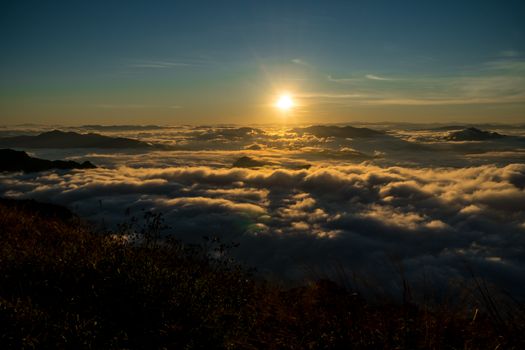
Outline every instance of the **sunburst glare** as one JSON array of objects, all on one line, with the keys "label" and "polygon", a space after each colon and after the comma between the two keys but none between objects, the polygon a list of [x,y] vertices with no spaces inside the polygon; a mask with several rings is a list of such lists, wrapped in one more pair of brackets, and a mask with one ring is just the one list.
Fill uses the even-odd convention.
[{"label": "sunburst glare", "polygon": [[291,110],[295,105],[295,104],[292,98],[289,94],[281,94],[275,104],[276,108],[280,110],[285,112]]}]

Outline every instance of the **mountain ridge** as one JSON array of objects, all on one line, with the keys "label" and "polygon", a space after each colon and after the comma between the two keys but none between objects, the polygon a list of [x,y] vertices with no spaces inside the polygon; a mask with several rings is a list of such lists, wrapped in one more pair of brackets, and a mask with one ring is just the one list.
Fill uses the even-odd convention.
[{"label": "mountain ridge", "polygon": [[35,172],[56,169],[68,170],[73,169],[93,169],[97,167],[90,162],[86,161],[79,163],[74,161],[54,160],[48,160],[30,157],[26,152],[9,149],[0,149],[0,171],[14,171]]},{"label": "mountain ridge", "polygon": [[363,128],[348,126],[342,126],[314,125],[309,127],[301,128],[296,128],[292,130],[299,134],[309,133],[315,136],[320,137],[327,137],[350,138],[369,138],[381,136],[386,134],[383,132],[368,128]]},{"label": "mountain ridge", "polygon": [[111,137],[93,133],[82,134],[70,131],[54,130],[45,132],[35,136],[24,135],[0,138],[0,147],[7,147],[11,148],[15,147],[24,148],[56,148],[60,149],[71,148],[108,148],[112,149],[119,148],[150,148],[155,147],[148,143],[134,139],[119,137]]}]

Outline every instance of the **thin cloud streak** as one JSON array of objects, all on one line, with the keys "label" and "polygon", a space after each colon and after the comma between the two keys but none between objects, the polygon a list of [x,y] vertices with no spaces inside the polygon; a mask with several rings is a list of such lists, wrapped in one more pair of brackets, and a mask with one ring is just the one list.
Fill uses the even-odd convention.
[{"label": "thin cloud streak", "polygon": [[309,67],[311,67],[311,65],[305,61],[301,59],[297,58],[293,59],[292,58],[291,62],[298,65]]},{"label": "thin cloud streak", "polygon": [[[365,75],[366,79],[356,78],[338,78],[328,75],[327,79],[331,82],[352,85],[352,91],[344,91],[340,88],[332,88],[325,91],[305,92],[302,97],[312,99],[319,99],[319,102],[326,102],[346,105],[350,104],[373,105],[466,105],[489,104],[506,104],[525,103],[525,61],[512,59],[502,59],[485,63],[477,67],[474,71],[470,70],[463,75],[442,77],[431,76],[427,77],[414,77],[392,78],[369,74]],[[396,82],[395,86],[391,86],[388,82]]]},{"label": "thin cloud streak", "polygon": [[364,76],[370,80],[388,81],[391,81],[396,79],[382,77],[376,75],[368,74]]},{"label": "thin cloud streak", "polygon": [[145,68],[162,69],[180,67],[184,67],[193,66],[193,64],[185,62],[167,61],[142,61],[139,63],[129,64],[128,67],[135,68]]},{"label": "thin cloud streak", "polygon": [[348,94],[342,93],[341,94],[335,93],[311,92],[313,93],[307,93],[297,94],[297,97],[307,99],[315,99],[319,98],[334,99],[350,99],[365,98],[368,96],[365,94],[356,94],[346,93]]},{"label": "thin cloud streak", "polygon": [[297,97],[308,99],[316,99],[319,101],[328,102],[346,105],[401,105],[414,106],[419,105],[423,106],[438,105],[458,105],[481,104],[494,104],[517,103],[525,103],[525,93],[513,96],[486,98],[425,98],[409,98],[400,96],[392,97],[368,94],[340,94],[318,93],[301,94]]},{"label": "thin cloud streak", "polygon": [[172,106],[164,105],[156,105],[136,104],[98,104],[91,107],[93,107],[103,109],[178,109],[182,108],[182,106],[176,105],[170,105]]},{"label": "thin cloud streak", "polygon": [[331,75],[328,75],[327,77],[328,81],[334,82],[337,83],[343,83],[358,82],[363,80],[359,78],[335,78]]}]

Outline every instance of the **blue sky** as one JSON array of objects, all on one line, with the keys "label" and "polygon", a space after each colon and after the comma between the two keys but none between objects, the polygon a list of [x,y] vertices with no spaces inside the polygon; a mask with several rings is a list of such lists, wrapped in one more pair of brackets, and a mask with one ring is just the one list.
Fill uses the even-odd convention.
[{"label": "blue sky", "polygon": [[271,104],[282,91],[288,91],[298,105],[287,118],[294,122],[393,121],[492,121],[525,121],[525,3],[520,1],[159,1],[3,1],[0,24],[2,44],[0,72],[0,114],[5,123],[27,122],[80,124],[85,123],[259,123],[277,121],[282,118]]}]

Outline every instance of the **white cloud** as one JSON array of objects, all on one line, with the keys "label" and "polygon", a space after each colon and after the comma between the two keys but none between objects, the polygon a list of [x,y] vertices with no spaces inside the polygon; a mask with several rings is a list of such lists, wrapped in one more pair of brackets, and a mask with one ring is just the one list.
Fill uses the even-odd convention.
[{"label": "white cloud", "polygon": [[364,76],[370,80],[388,81],[390,81],[395,80],[391,78],[381,77],[376,75],[368,74]]}]

